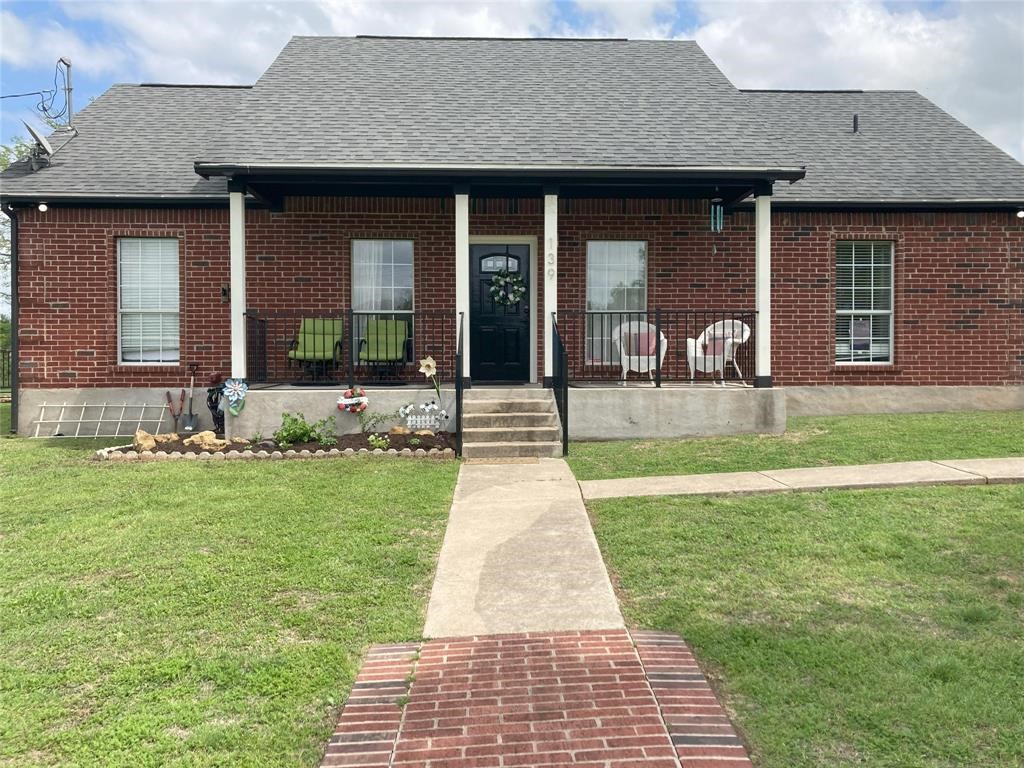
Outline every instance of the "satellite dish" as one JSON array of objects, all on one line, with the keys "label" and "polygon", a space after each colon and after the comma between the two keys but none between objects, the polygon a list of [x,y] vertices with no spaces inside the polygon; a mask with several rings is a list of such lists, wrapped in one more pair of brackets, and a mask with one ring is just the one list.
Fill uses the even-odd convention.
[{"label": "satellite dish", "polygon": [[36,143],[43,156],[47,157],[47,158],[54,154],[53,148],[45,137],[25,121],[22,121],[30,135]]}]

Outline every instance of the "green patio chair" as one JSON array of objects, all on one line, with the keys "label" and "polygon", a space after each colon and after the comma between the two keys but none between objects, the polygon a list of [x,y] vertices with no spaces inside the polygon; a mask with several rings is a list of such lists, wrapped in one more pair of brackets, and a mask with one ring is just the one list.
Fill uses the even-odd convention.
[{"label": "green patio chair", "polygon": [[398,365],[406,360],[406,345],[408,337],[408,325],[405,320],[391,319],[371,319],[367,321],[364,337],[359,342],[358,358],[360,362],[376,364]]},{"label": "green patio chair", "polygon": [[343,333],[343,320],[332,318],[303,318],[295,338],[290,341],[287,354],[290,365],[293,361],[300,364],[315,377],[317,374],[326,375],[328,367],[336,365],[341,358]]}]

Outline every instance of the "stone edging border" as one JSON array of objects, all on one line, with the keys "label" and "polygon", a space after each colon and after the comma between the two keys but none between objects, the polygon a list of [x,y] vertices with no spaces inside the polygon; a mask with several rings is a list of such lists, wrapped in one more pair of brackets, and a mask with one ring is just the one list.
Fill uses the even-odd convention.
[{"label": "stone edging border", "polygon": [[131,445],[125,445],[96,450],[92,460],[117,462],[183,460],[217,461],[224,460],[275,460],[349,458],[357,456],[385,456],[397,458],[455,459],[455,452],[452,448],[410,449],[372,449],[362,448],[357,450],[352,448],[340,449],[296,450],[276,451],[231,450],[223,452],[209,452],[191,453],[156,451],[134,451],[120,452]]}]

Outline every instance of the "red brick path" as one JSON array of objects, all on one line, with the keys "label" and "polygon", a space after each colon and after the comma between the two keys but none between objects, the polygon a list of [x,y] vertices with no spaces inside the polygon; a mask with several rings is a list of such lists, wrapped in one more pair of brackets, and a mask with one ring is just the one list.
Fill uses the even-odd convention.
[{"label": "red brick path", "polygon": [[746,752],[683,641],[674,634],[612,630],[508,635],[437,640],[418,645],[373,647],[327,748],[322,766],[393,766],[397,768],[546,767],[566,765],[608,768],[751,768]]}]

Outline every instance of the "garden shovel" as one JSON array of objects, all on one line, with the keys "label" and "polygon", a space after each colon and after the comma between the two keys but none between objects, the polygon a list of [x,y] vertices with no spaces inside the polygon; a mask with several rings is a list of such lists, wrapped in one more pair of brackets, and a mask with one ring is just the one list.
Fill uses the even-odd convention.
[{"label": "garden shovel", "polygon": [[189,366],[190,372],[190,381],[188,399],[189,397],[189,410],[185,418],[183,429],[184,433],[194,433],[198,428],[198,415],[193,412],[193,401],[195,374],[198,368],[198,364],[192,364]]}]

